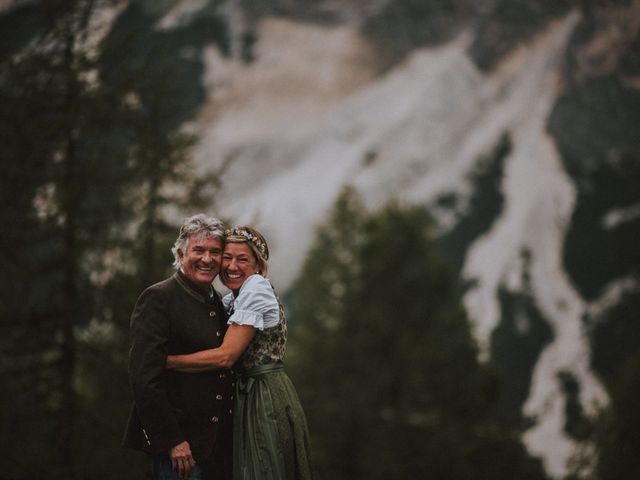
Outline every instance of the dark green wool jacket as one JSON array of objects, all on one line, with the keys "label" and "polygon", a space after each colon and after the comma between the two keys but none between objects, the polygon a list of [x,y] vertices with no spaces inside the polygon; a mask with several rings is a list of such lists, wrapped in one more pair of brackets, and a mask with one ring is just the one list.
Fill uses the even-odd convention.
[{"label": "dark green wool jacket", "polygon": [[227,316],[216,292],[212,299],[180,272],[176,272],[173,276],[146,289],[138,299],[131,317],[130,339],[129,374],[134,400],[123,441],[125,446],[151,453],[163,453],[185,440],[189,442],[192,453],[197,462],[205,460],[211,455],[217,442],[231,450],[232,374],[226,370],[201,373],[183,373],[164,369],[168,354],[183,354],[220,346],[226,329]]}]

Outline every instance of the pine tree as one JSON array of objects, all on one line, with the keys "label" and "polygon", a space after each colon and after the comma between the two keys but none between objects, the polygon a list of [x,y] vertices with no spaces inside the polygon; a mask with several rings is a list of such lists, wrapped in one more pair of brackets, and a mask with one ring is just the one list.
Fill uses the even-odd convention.
[{"label": "pine tree", "polygon": [[391,204],[376,213],[365,212],[356,193],[349,188],[339,197],[329,219],[320,229],[291,295],[293,358],[288,360],[308,416],[318,467],[327,478],[345,479],[430,478],[465,479],[503,478],[544,479],[540,464],[527,456],[516,432],[507,431],[490,417],[491,407],[498,398],[498,381],[490,366],[478,363],[477,350],[461,300],[458,279],[436,249],[433,221],[423,208]]},{"label": "pine tree", "polygon": [[[133,36],[119,35],[119,54],[106,59],[112,45],[97,35],[102,10],[114,4],[108,0],[39,1],[39,3],[17,7],[1,20],[6,24],[17,18],[30,18],[35,29],[0,55],[0,150],[4,172],[0,179],[0,219],[4,225],[0,263],[4,273],[0,287],[0,377],[6,390],[0,401],[3,451],[0,466],[7,478],[139,478],[146,467],[144,458],[131,455],[119,446],[130,401],[126,371],[128,317],[141,288],[165,275],[172,261],[169,247],[176,231],[170,215],[178,216],[209,202],[219,181],[215,172],[209,176],[198,175],[187,159],[195,138],[180,131],[186,110],[176,101],[189,86],[177,83],[169,60],[141,55],[142,62],[126,63],[124,52],[133,50]],[[114,40],[114,30],[106,28],[107,39]],[[155,70],[145,68],[154,62]]]},{"label": "pine tree", "polygon": [[[108,102],[92,79],[96,61],[89,46],[90,22],[100,2],[78,0],[73,2],[43,2],[38,5],[42,28],[23,49],[6,59],[1,80],[7,101],[2,111],[3,149],[11,176],[4,178],[7,195],[19,197],[18,209],[7,213],[17,218],[18,225],[9,223],[9,235],[15,235],[5,258],[8,284],[23,280],[26,287],[18,296],[6,296],[3,300],[4,313],[13,320],[17,311],[24,316],[6,345],[7,349],[29,352],[28,356],[14,368],[25,369],[29,384],[40,376],[44,378],[40,410],[26,411],[27,423],[40,421],[42,445],[34,445],[44,461],[31,463],[20,447],[20,430],[14,432],[17,449],[9,451],[6,460],[10,472],[22,465],[32,469],[54,464],[52,474],[74,479],[74,435],[78,413],[77,394],[74,384],[77,372],[78,350],[75,330],[85,316],[91,304],[87,277],[81,266],[82,258],[108,228],[109,213],[123,183],[117,181],[121,171],[108,168],[104,161],[111,148],[98,133],[103,126],[105,109]],[[19,385],[18,397],[23,398],[30,394]],[[110,191],[109,196],[100,196],[107,187]],[[21,441],[31,444],[27,436]]]}]

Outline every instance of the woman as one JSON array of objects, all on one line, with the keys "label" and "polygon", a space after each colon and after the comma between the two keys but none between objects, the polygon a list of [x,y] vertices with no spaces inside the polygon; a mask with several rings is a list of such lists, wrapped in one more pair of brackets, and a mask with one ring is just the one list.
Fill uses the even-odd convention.
[{"label": "woman", "polygon": [[227,230],[220,279],[232,291],[222,301],[229,312],[228,329],[220,347],[185,355],[168,356],[167,368],[193,372],[234,367],[238,372],[235,394],[234,415],[234,480],[304,480],[313,478],[309,455],[309,439],[305,416],[292,383],[283,369],[283,358],[286,346],[287,329],[283,310],[267,277],[269,249],[264,238],[255,228],[245,226]]}]

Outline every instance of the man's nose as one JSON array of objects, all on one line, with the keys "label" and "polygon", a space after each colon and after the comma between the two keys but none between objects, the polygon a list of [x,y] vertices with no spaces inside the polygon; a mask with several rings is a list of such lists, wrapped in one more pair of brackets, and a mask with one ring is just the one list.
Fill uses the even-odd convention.
[{"label": "man's nose", "polygon": [[213,257],[210,252],[205,252],[202,257],[202,261],[207,263],[211,262]]}]

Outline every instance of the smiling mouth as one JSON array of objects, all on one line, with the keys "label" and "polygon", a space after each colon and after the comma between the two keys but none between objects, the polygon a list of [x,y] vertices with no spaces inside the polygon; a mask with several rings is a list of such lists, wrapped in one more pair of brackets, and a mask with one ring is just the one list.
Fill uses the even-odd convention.
[{"label": "smiling mouth", "polygon": [[225,274],[227,278],[234,280],[241,278],[243,276],[240,274],[231,274],[227,272]]}]

